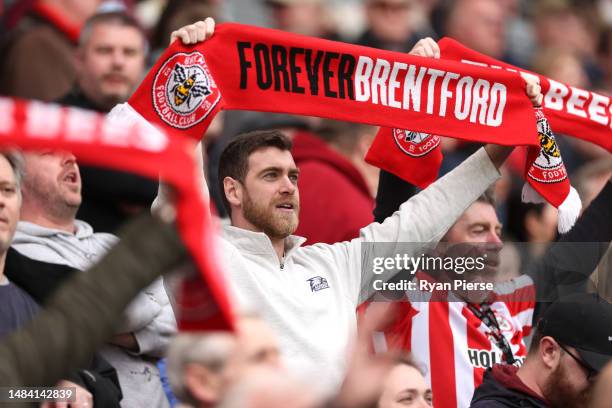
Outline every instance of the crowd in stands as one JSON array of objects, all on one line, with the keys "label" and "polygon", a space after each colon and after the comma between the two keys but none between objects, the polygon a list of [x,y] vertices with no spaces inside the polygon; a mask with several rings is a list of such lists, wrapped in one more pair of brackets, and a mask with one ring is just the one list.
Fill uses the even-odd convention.
[{"label": "crowd in stands", "polygon": [[[612,407],[612,156],[601,146],[561,134],[556,138],[571,181],[582,201],[581,217],[567,234],[557,233],[557,209],[550,204],[525,204],[521,198],[525,150],[442,137],[444,157],[439,180],[422,190],[364,160],[379,128],[373,126],[312,117],[244,111],[223,111],[214,118],[195,153],[202,161],[203,185],[215,223],[219,260],[236,314],[234,331],[185,332],[177,330],[177,289],[194,268],[174,222],[174,196],[157,180],[81,162],[72,152],[0,150],[0,387],[71,387],[77,397],[67,405],[44,401],[44,407],[232,407],[239,408],[393,407],[480,408],[511,407]],[[597,0],[6,0],[0,7],[0,96],[37,100],[106,114],[129,99],[157,59],[174,40],[193,45],[214,37],[215,25],[229,21],[265,26],[299,34],[433,58],[440,38],[450,37],[479,52],[585,90],[612,96],[612,1]],[[364,266],[376,256],[389,256],[399,248],[414,259],[424,253],[444,259],[476,255],[486,258],[483,272],[465,272],[465,282],[495,284],[495,291],[457,289],[436,291],[372,289],[375,276]],[[423,267],[417,271],[397,270],[390,283],[454,284],[455,271]],[[542,89],[527,78],[526,97],[539,108]]]}]

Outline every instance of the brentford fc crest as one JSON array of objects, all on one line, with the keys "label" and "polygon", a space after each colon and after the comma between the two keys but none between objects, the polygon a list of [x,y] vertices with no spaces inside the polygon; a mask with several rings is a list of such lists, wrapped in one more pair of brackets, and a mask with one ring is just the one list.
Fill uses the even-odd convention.
[{"label": "brentford fc crest", "polygon": [[203,55],[198,51],[189,53],[177,53],[169,58],[158,71],[153,83],[153,102],[156,112],[164,122],[173,127],[181,129],[186,129],[195,125],[207,117],[220,100],[221,95],[209,72]]},{"label": "brentford fc crest", "polygon": [[407,154],[414,157],[418,157],[426,155],[438,146],[440,142],[440,137],[436,135],[431,134],[400,129],[393,129],[393,137],[398,147]]},{"label": "brentford fc crest", "polygon": [[538,131],[538,136],[540,144],[540,150],[539,154],[528,173],[529,177],[539,182],[546,183],[554,183],[563,181],[567,178],[567,174],[555,137],[550,128],[548,122],[543,115],[538,115],[537,125]]}]

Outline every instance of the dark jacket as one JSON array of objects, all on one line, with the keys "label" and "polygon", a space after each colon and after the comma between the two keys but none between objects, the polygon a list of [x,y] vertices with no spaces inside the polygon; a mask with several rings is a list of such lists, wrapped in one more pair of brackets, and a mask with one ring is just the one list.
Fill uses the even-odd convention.
[{"label": "dark jacket", "polygon": [[[71,277],[78,271],[63,265],[42,262],[28,258],[10,247],[5,260],[5,275],[14,283],[19,286],[35,300],[40,304],[44,305],[53,294]],[[102,408],[119,408],[122,397],[122,393],[116,370],[99,353],[93,353],[81,368],[66,374],[65,378],[87,389],[92,395],[95,406]]]},{"label": "dark jacket", "polygon": [[44,305],[49,297],[69,278],[77,271],[65,265],[55,264],[38,261],[27,257],[21,254],[11,247],[7,252],[5,263],[5,274],[8,279],[20,287],[34,299],[38,303]]},{"label": "dark jacket", "polygon": [[[85,221],[91,225],[96,232],[114,232],[126,221],[138,212],[149,211],[150,206],[157,194],[158,181],[131,173],[87,165],[79,165],[82,182],[82,202],[76,217]],[[84,95],[78,87],[74,87],[69,93],[60,98],[57,102],[61,104],[106,113],[105,109],[100,108]]]},{"label": "dark jacket", "polygon": [[524,384],[516,374],[518,367],[498,364],[485,372],[483,382],[476,390],[470,406],[472,408],[519,408],[523,407],[544,408],[549,406],[545,400]]}]

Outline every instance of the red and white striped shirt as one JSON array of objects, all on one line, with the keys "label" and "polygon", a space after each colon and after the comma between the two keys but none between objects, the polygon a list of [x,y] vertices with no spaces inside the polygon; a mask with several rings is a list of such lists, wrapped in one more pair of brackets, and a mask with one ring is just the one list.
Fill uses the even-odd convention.
[{"label": "red and white striped shirt", "polygon": [[[448,299],[452,301],[430,301],[432,293],[411,291],[406,293],[409,300],[400,304],[401,311],[398,319],[383,332],[376,333],[374,340],[375,349],[406,350],[412,352],[414,358],[426,371],[426,379],[432,388],[434,408],[469,407],[474,391],[482,382],[484,371],[494,364],[505,362],[502,352],[491,334],[491,330],[468,308],[465,302],[458,299],[453,293],[443,292],[434,292],[437,299]],[[535,288],[532,280],[527,274],[510,281],[498,285],[493,295],[490,307],[496,317],[502,333],[506,338],[516,359],[522,364],[528,352],[522,339],[530,333],[535,303]]]}]

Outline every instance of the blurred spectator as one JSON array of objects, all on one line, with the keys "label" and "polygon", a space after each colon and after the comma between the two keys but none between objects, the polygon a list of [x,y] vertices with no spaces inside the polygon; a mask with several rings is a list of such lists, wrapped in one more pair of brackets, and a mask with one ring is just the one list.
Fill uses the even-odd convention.
[{"label": "blurred spectator", "polygon": [[612,174],[612,158],[608,157],[595,161],[591,162],[583,166],[571,176],[572,184],[576,189],[582,201],[583,210],[587,208],[593,199],[598,195],[610,178]]},{"label": "blurred spectator", "polygon": [[366,30],[355,42],[360,45],[400,52],[409,52],[419,39],[429,36],[436,36],[433,32],[426,30],[421,30],[413,25],[416,19],[411,16],[421,11],[418,7],[417,0],[365,0],[365,6],[367,21],[367,26]]},{"label": "blurred spectator", "polygon": [[387,376],[384,389],[378,403],[378,408],[393,408],[408,407],[421,408],[432,407],[432,392],[423,375],[422,371],[411,358],[404,356],[399,358],[397,363]]},{"label": "blurred spectator", "polygon": [[[87,269],[117,243],[117,237],[103,233],[95,233],[90,225],[75,218],[81,199],[81,186],[79,170],[74,156],[69,153],[55,152],[29,153],[24,154],[26,170],[23,182],[23,201],[21,217],[12,247],[26,257],[43,262],[64,265],[83,271]],[[176,321],[161,279],[143,291],[130,305],[126,311],[125,318],[107,347],[102,350],[102,354],[117,370],[123,395],[122,407],[138,406],[167,407],[168,402],[163,391],[156,362],[163,354],[171,336],[176,330]],[[31,281],[26,285],[36,287],[41,283],[31,275]]]},{"label": "blurred spectator", "polygon": [[540,74],[561,82],[580,88],[586,89],[590,88],[589,79],[581,63],[579,56],[572,50],[557,48],[541,48],[538,53],[533,62],[533,70]]},{"label": "blurred spectator", "polygon": [[[0,212],[5,226],[0,234],[0,339],[19,329],[35,317],[39,312],[39,306],[31,296],[8,279],[7,275],[17,272],[11,262],[7,262],[7,256],[18,223],[22,199],[21,190],[21,184],[23,173],[23,167],[22,158],[14,153],[0,153],[0,185],[2,185],[2,194],[0,194]],[[77,397],[75,406],[80,407],[87,406],[81,404],[86,403],[91,404],[93,400],[92,395],[87,389],[73,381],[80,382],[78,372],[66,373],[72,381],[64,380],[57,386],[70,387],[75,387]],[[95,379],[99,382],[99,390],[110,384],[110,394],[120,394],[110,381],[95,374],[89,375],[96,375]],[[111,398],[103,401],[110,405]],[[87,369],[94,369],[90,365]],[[102,399],[96,401],[102,403]]]},{"label": "blurred spectator", "polygon": [[587,7],[580,8],[574,5],[572,0],[540,0],[534,5],[533,20],[538,22],[534,25],[536,32],[539,47],[548,48],[564,49],[573,52],[579,53],[580,56],[590,55],[594,55],[596,41],[591,36],[597,27],[596,25],[590,26],[585,14],[590,9]]},{"label": "blurred spectator", "polygon": [[529,68],[533,57],[536,51],[535,36],[534,28],[532,23],[527,17],[525,7],[527,2],[520,0],[500,0],[505,5],[506,21],[506,31],[505,35],[506,47],[506,59],[518,66],[524,68]]},{"label": "blurred spectator", "polygon": [[151,66],[154,63],[168,46],[168,39],[173,31],[197,21],[202,21],[209,17],[211,17],[220,23],[221,12],[220,10],[221,0],[173,0],[167,2],[162,12],[158,22],[152,34],[151,44],[152,50],[149,61]]},{"label": "blurred spectator", "polygon": [[601,81],[598,85],[601,87],[603,92],[608,94],[612,94],[612,26],[608,26],[601,30],[597,51],[598,59],[598,64],[602,71],[602,76]]},{"label": "blurred spectator", "polygon": [[279,355],[279,350],[276,337],[268,325],[256,315],[243,314],[236,323],[236,334],[219,332],[203,334],[180,333],[171,342],[168,353],[168,374],[174,393],[181,403],[188,406],[205,408],[216,406],[226,393],[228,388],[255,367],[265,367],[278,371],[282,370]]},{"label": "blurred spectator", "polygon": [[[144,32],[135,20],[123,11],[96,14],[87,20],[81,32],[77,54],[77,78],[71,91],[60,99],[59,103],[102,112],[107,112],[115,105],[127,100],[144,75],[145,61],[148,46]],[[84,165],[81,169],[83,185],[83,201],[77,217],[89,223],[97,232],[113,232],[131,216],[148,209],[155,196],[158,182],[130,173]]]},{"label": "blurred spectator", "polygon": [[612,348],[609,341],[608,325],[601,323],[612,321],[612,305],[592,295],[585,294],[563,299],[555,303],[547,310],[538,323],[530,351],[523,365],[519,368],[515,366],[498,364],[486,372],[483,384],[476,390],[471,404],[471,408],[494,408],[527,406],[540,407],[586,407],[595,377],[608,361],[612,361]]},{"label": "blurred spectator", "polygon": [[579,2],[573,2],[569,0],[541,0],[535,3],[533,21],[538,23],[534,25],[539,49],[551,49],[565,50],[578,56],[591,83],[597,83],[602,73],[596,63],[596,50],[598,38],[598,20],[593,8],[584,6]]},{"label": "blurred spectator", "polygon": [[216,408],[284,408],[288,407],[295,408],[317,408],[321,407],[319,400],[306,384],[297,381],[292,377],[267,367],[259,367],[252,369],[250,375],[244,377],[230,388]]},{"label": "blurred spectator", "polygon": [[6,153],[0,153],[0,183],[3,187],[3,191],[0,195],[0,206],[5,225],[0,234],[0,300],[2,304],[0,308],[0,338],[15,330],[33,318],[39,309],[35,301],[24,291],[7,279],[4,273],[6,254],[13,239],[19,217],[21,202],[21,181],[22,171],[15,156]]},{"label": "blurred spectator", "polygon": [[98,13],[87,20],[81,31],[76,56],[77,77],[72,90],[61,98],[59,102],[65,104],[106,113],[117,104],[126,101],[139,83],[144,73],[144,64],[148,46],[145,35],[135,19],[123,12]]},{"label": "blurred spectator", "polygon": [[269,6],[274,27],[278,29],[298,34],[330,39],[338,39],[333,27],[330,23],[326,13],[325,2],[322,0],[265,0],[265,3]]},{"label": "blurred spectator", "polygon": [[376,128],[369,126],[352,124],[327,120],[322,123],[315,133],[300,132],[294,137],[292,153],[300,172],[299,182],[301,202],[300,220],[295,234],[307,238],[308,245],[320,242],[333,243],[351,240],[359,236],[359,230],[374,221],[372,213],[374,204],[373,196],[377,187],[379,169],[366,163],[364,157],[376,134]]},{"label": "blurred spectator", "polygon": [[80,28],[87,18],[94,14],[101,0],[37,0],[28,14],[6,38],[0,53],[4,56],[0,64],[0,94],[26,98],[40,99],[46,101],[53,101],[65,94],[74,83],[76,75],[73,52],[78,39]]},{"label": "blurred spectator", "polygon": [[452,37],[466,46],[486,55],[499,59],[507,59],[505,39],[506,25],[506,11],[502,2],[495,0],[457,0],[451,3],[448,13],[445,26],[445,35]]}]

